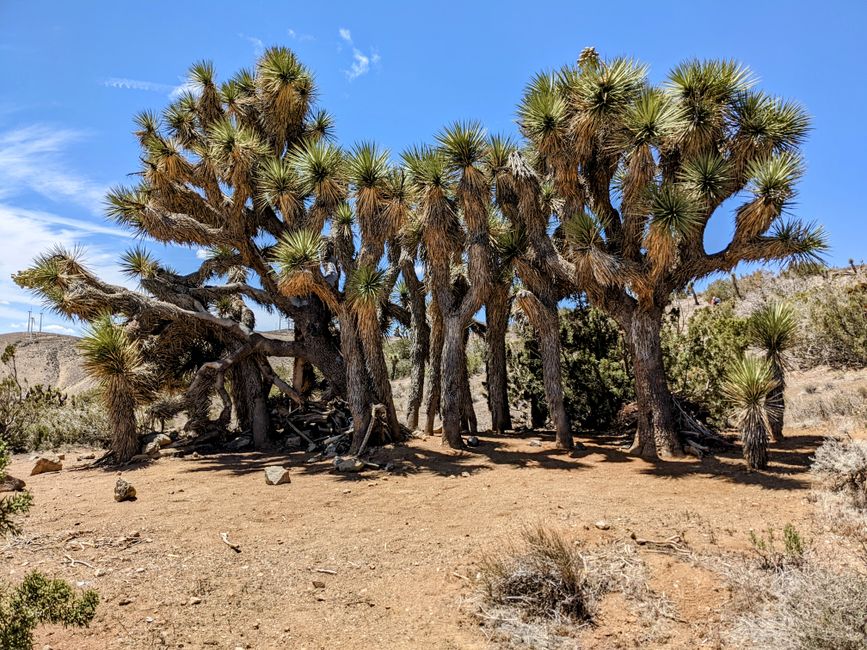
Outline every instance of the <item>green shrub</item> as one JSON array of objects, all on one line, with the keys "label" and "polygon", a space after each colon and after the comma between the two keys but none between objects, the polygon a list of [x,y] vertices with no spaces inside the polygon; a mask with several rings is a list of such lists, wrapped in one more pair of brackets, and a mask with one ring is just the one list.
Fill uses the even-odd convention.
[{"label": "green shrub", "polygon": [[[77,596],[71,586],[64,581],[50,579],[37,572],[32,572],[16,587],[0,584],[0,647],[4,650],[31,650],[33,642],[33,631],[37,625],[45,623],[62,624],[66,626],[87,626],[93,618],[99,600],[96,591],[88,590]],[[26,513],[31,504],[30,493],[24,492],[13,496],[0,498],[0,535],[16,533],[18,528],[12,517]],[[0,483],[5,477],[5,469],[8,465],[9,457],[4,443],[0,440]]]},{"label": "green shrub", "polygon": [[[632,397],[632,381],[625,356],[620,332],[615,323],[601,312],[586,306],[580,305],[573,309],[560,311],[561,366],[565,406],[573,426],[594,430],[603,430],[610,426],[622,405]],[[517,325],[518,338],[509,345],[509,381],[510,401],[518,407],[522,402],[529,405],[531,426],[542,426],[547,416],[541,361],[537,333],[527,324],[522,322]]]},{"label": "green shrub", "polygon": [[728,369],[742,356],[748,345],[747,320],[736,317],[732,303],[723,303],[714,307],[696,309],[684,327],[679,321],[679,315],[673,314],[664,325],[662,332],[662,343],[670,389],[676,395],[699,407],[707,413],[709,423],[719,426],[725,424],[728,408],[722,394],[722,387]]},{"label": "green shrub", "polygon": [[824,285],[821,291],[811,292],[801,301],[802,336],[793,352],[798,358],[811,364],[825,364],[835,367],[867,367],[867,282],[851,286]]},{"label": "green shrub", "polygon": [[11,376],[0,381],[0,439],[6,442],[13,451],[25,451],[56,448],[65,445],[79,444],[91,446],[104,446],[110,437],[109,426],[104,408],[95,392],[69,397],[52,388],[39,385],[23,390]]}]

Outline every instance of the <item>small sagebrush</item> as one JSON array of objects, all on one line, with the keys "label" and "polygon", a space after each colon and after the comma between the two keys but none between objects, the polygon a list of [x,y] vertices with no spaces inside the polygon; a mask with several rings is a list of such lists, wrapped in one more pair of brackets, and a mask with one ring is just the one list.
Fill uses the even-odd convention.
[{"label": "small sagebrush", "polygon": [[652,591],[648,586],[645,567],[634,546],[619,543],[589,549],[582,547],[555,530],[541,526],[523,529],[519,542],[482,558],[480,570],[480,602],[478,614],[487,628],[503,647],[557,648],[574,646],[574,634],[584,626],[595,621],[602,600],[608,593],[619,592],[631,602],[647,627],[652,628],[648,635],[653,636],[656,626],[672,616],[670,602]]},{"label": "small sagebrush", "polygon": [[765,589],[752,591],[759,597],[754,607],[735,622],[730,637],[737,647],[760,648],[773,648],[779,650],[867,650],[867,577],[853,573],[837,573],[810,563],[802,567],[769,574]]},{"label": "small sagebrush", "polygon": [[818,479],[822,489],[846,497],[851,505],[860,510],[867,510],[867,441],[841,438],[829,438],[817,449],[811,470]]}]

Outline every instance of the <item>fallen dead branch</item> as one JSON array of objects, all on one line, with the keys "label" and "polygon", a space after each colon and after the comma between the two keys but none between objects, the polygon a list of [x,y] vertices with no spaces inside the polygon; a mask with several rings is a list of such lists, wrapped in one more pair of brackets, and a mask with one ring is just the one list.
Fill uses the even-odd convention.
[{"label": "fallen dead branch", "polygon": [[229,540],[228,532],[221,532],[220,535],[222,541],[234,551],[237,553],[241,553],[241,549],[240,546],[234,543]]}]

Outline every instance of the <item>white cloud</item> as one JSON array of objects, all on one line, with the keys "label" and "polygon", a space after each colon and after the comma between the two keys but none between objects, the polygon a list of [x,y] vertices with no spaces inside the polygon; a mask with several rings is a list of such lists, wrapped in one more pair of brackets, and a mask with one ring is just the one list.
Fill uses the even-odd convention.
[{"label": "white cloud", "polygon": [[187,80],[179,85],[174,87],[169,94],[169,99],[176,100],[184,94],[189,93],[197,97],[200,93],[200,88],[194,82]]},{"label": "white cloud", "polygon": [[[159,93],[165,95],[171,99],[176,99],[181,96],[184,92],[190,92],[195,95],[199,92],[198,88],[191,80],[181,80],[181,84],[173,85],[141,80],[125,78],[111,77],[101,82],[101,85],[111,88],[127,90],[136,90]],[[258,39],[250,39],[257,41],[263,47],[262,42]]]},{"label": "white cloud", "polygon": [[263,53],[265,49],[265,45],[263,41],[259,38],[254,36],[248,36],[242,33],[238,36],[248,41],[252,45],[254,50],[254,54],[258,57]]},{"label": "white cloud", "polygon": [[202,248],[200,248],[196,250],[195,254],[197,259],[203,260],[207,259],[210,254],[209,250]]},{"label": "white cloud", "polygon": [[34,191],[56,202],[69,201],[85,206],[93,212],[101,212],[101,205],[106,188],[71,171],[69,166],[61,154],[69,145],[83,137],[81,132],[68,129],[50,127],[46,125],[37,124],[0,133],[0,200],[19,194],[22,189]]},{"label": "white cloud", "polygon": [[353,58],[354,60],[349,70],[345,71],[348,79],[351,81],[367,73],[370,68],[370,59],[357,49],[353,49]]},{"label": "white cloud", "polygon": [[316,41],[314,36],[309,34],[296,32],[294,29],[290,28],[287,31],[289,37],[300,42]]},{"label": "white cloud", "polygon": [[[368,73],[371,67],[371,63],[375,65],[381,61],[381,57],[375,49],[371,49],[369,53],[366,53],[354,45],[350,29],[341,27],[339,30],[339,35],[342,40],[352,46],[353,61],[348,69],[344,71],[348,80],[352,81]],[[337,50],[340,51],[340,46]]]},{"label": "white cloud", "polygon": [[110,88],[138,90],[169,94],[174,88],[174,86],[154,82],[124,78],[111,77],[103,81],[102,85]]},{"label": "white cloud", "polygon": [[[76,335],[80,332],[72,328],[56,324],[51,324],[47,325],[43,324],[42,331],[45,332],[52,332],[69,335]],[[38,321],[37,324],[38,327]]]}]

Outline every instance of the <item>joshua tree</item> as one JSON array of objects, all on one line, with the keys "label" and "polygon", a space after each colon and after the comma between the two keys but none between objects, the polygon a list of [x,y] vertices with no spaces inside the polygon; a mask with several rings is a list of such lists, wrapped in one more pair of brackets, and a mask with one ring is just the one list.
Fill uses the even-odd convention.
[{"label": "joshua tree", "polygon": [[[180,274],[164,266],[140,247],[129,251],[123,261],[125,270],[140,283],[142,292],[107,284],[89,272],[74,253],[53,250],[15,277],[19,284],[36,292],[61,313],[90,322],[110,312],[129,337],[137,341],[157,385],[167,389],[152,410],[162,418],[185,409],[192,430],[226,427],[234,410],[240,428],[252,431],[257,446],[262,444],[269,427],[266,399],[273,385],[300,403],[309,389],[310,365],[317,366],[328,383],[328,394],[347,397],[369,417],[372,402],[385,403],[392,435],[397,429],[380,338],[380,321],[391,313],[387,299],[395,274],[386,274],[381,284],[377,275],[382,251],[403,217],[400,179],[392,175],[383,153],[362,144],[349,157],[330,141],[334,126],[328,113],[314,108],[315,87],[311,73],[286,48],[270,48],[260,57],[254,71],[242,70],[219,86],[211,63],[197,63],[189,71],[195,92],[184,94],[159,116],[146,111],[135,118],[143,162],[138,186],[113,189],[108,195],[108,216],[145,238],[208,251],[207,258],[192,273]],[[256,331],[251,302],[294,321],[294,340],[288,341]],[[295,388],[274,373],[267,358],[294,357]],[[210,400],[215,391],[224,404],[219,419],[208,420]],[[351,296],[336,290],[341,276],[350,279]],[[361,252],[356,255],[353,238],[362,236]],[[349,383],[362,394],[348,395]],[[347,352],[357,361],[350,370]]]},{"label": "joshua tree", "polygon": [[[731,272],[741,261],[812,260],[827,247],[822,228],[783,218],[803,169],[798,149],[809,127],[806,115],[799,106],[758,91],[748,70],[730,61],[687,61],[673,70],[664,85],[650,84],[646,67],[630,59],[601,60],[593,49],[585,49],[576,65],[533,78],[519,107],[519,123],[530,150],[510,153],[505,196],[497,196],[501,204],[512,201],[517,209],[502,211],[526,232],[527,250],[517,264],[519,275],[543,280],[535,286],[525,281],[528,290],[550,310],[550,303],[564,292],[584,292],[593,304],[610,315],[624,331],[632,355],[640,417],[633,452],[645,455],[681,455],[660,343],[661,318],[674,293],[711,274]],[[727,199],[746,194],[747,198],[735,211],[733,238],[721,251],[707,252],[704,240],[705,226]],[[556,218],[554,235],[547,234],[549,217]]]},{"label": "joshua tree", "polygon": [[113,323],[109,315],[96,320],[79,344],[85,370],[98,381],[112,430],[110,449],[115,462],[122,463],[127,461],[139,452],[140,445],[136,422],[136,409],[148,392],[146,368],[136,342],[122,326]]},{"label": "joshua tree", "polygon": [[768,465],[768,442],[769,420],[777,405],[770,401],[770,396],[777,386],[770,364],[767,360],[746,356],[736,361],[728,372],[723,388],[724,395],[735,409],[741,432],[744,458],[751,469],[762,469]]},{"label": "joshua tree", "polygon": [[785,388],[786,353],[793,343],[797,328],[797,322],[793,307],[785,303],[768,303],[758,310],[750,317],[749,330],[754,344],[764,350],[766,359],[769,363],[775,383],[775,387],[768,397],[768,401],[775,406],[769,412],[770,436],[774,442],[782,442],[785,406],[784,394]]}]

